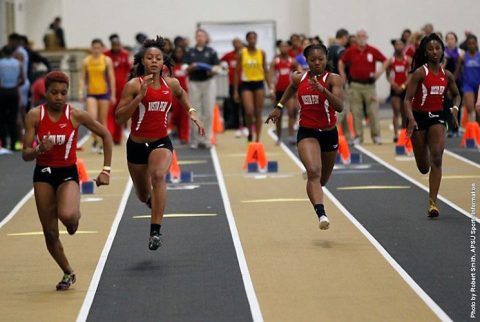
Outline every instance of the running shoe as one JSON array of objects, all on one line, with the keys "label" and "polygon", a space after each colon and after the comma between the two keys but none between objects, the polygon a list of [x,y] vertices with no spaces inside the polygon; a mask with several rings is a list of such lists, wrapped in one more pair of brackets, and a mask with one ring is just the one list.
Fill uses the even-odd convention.
[{"label": "running shoe", "polygon": [[435,218],[439,216],[439,210],[437,206],[436,207],[436,202],[430,199],[429,203],[428,214],[427,216],[430,218]]},{"label": "running shoe", "polygon": [[64,274],[64,275],[61,281],[57,284],[56,289],[58,291],[64,291],[69,289],[71,285],[75,283],[76,281],[76,276],[73,272],[69,274]]},{"label": "running shoe", "polygon": [[325,230],[329,229],[330,223],[328,217],[326,215],[322,215],[319,220],[319,227],[321,230]]},{"label": "running shoe", "polygon": [[240,138],[242,135],[242,131],[241,129],[237,129],[235,132],[235,138]]},{"label": "running shoe", "polygon": [[157,250],[163,243],[161,236],[162,235],[158,232],[151,234],[149,240],[149,244],[148,246],[150,250]]}]

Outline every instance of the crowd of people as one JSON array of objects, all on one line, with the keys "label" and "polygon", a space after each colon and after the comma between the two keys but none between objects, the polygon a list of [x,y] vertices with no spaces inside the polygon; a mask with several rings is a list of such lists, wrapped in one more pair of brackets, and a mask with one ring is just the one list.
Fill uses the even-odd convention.
[{"label": "crowd of people", "polygon": [[421,173],[429,173],[429,190],[428,217],[438,217],[440,213],[436,202],[442,176],[442,158],[447,130],[453,135],[458,132],[460,106],[465,105],[470,121],[479,121],[480,55],[476,36],[470,33],[459,47],[456,33],[448,32],[444,37],[428,24],[419,32],[404,31],[392,41],[392,54],[386,55],[368,42],[368,32],[362,28],[353,35],[344,29],[339,29],[334,38],[325,43],[318,37],[309,38],[294,33],[289,40],[277,40],[277,53],[268,65],[265,51],[257,47],[258,34],[254,31],[246,32],[245,39],[232,39],[232,51],[220,57],[209,44],[209,34],[203,29],[195,30],[195,44],[189,48],[187,38],[177,36],[173,42],[166,38],[149,39],[143,32],[136,35],[136,46],[125,50],[117,33],[109,37],[110,49],[106,50],[103,41],[97,38],[91,41],[90,53],[82,63],[78,92],[80,101],[85,103],[85,111],[71,107],[67,102],[70,81],[67,75],[58,71],[34,77],[38,64],[50,69],[47,61],[28,47],[28,39],[18,34],[10,35],[8,45],[3,48],[0,60],[0,137],[2,146],[15,150],[17,141],[23,136],[23,158],[27,161],[35,160],[34,185],[37,208],[44,232],[47,248],[65,274],[56,289],[67,290],[76,278],[59,242],[58,219],[64,224],[70,234],[75,234],[80,219],[78,175],[75,165],[78,125],[84,125],[93,133],[92,152],[104,154],[103,168],[97,178],[97,185],[109,184],[112,144],[121,144],[125,123],[131,124],[126,146],[128,168],[138,199],[152,210],[148,246],[151,251],[162,246],[161,227],[166,201],[166,175],[173,157],[172,132],[177,135],[181,144],[189,144],[191,149],[211,149],[212,116],[216,100],[215,75],[228,72],[229,96],[223,105],[226,128],[235,129],[236,138],[246,137],[247,142],[261,141],[265,97],[269,96],[275,105],[265,121],[276,123],[277,143],[281,143],[283,109],[288,110],[287,142],[296,145],[307,175],[306,191],[319,221],[320,229],[329,229],[330,223],[323,203],[323,187],[331,176],[339,145],[338,124],[345,124],[348,113],[352,112],[355,136],[351,136],[346,125],[342,128],[353,144],[364,144],[363,125],[368,123],[372,143],[382,144],[376,83],[385,72],[391,87],[389,99],[392,103],[394,142],[403,128],[411,138],[417,167]]}]

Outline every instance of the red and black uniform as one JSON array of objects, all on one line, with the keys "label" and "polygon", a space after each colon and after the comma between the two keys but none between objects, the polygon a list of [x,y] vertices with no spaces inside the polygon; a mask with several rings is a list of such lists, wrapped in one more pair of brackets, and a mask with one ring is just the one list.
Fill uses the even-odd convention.
[{"label": "red and black uniform", "polygon": [[403,87],[403,91],[401,93],[395,92],[391,87],[391,91],[390,95],[400,97],[403,99],[405,97],[406,85],[408,76],[409,64],[408,60],[406,56],[401,59],[394,57],[392,57],[391,63],[389,68],[391,72],[390,76],[391,76],[394,83],[400,87],[404,86]]},{"label": "red and black uniform", "polygon": [[[338,133],[335,125],[337,121],[336,111],[331,107],[326,95],[319,91],[312,89],[309,79],[314,76],[310,72],[306,72],[303,76],[297,90],[297,96],[300,106],[299,124],[300,126],[297,136],[297,143],[306,138],[311,137],[315,138],[319,141],[322,152],[334,151],[338,149]],[[315,76],[322,87],[328,88],[327,84],[327,80],[330,74],[329,72],[325,72],[321,75]]]},{"label": "red and black uniform", "polygon": [[[185,109],[175,97],[173,97],[172,106],[172,113],[170,117],[170,127],[176,127],[177,129],[178,136],[181,142],[186,143],[189,141],[189,137],[190,131],[189,124],[190,118],[189,113]],[[176,63],[173,69],[173,75],[179,82],[181,87],[188,93],[188,72],[182,68],[182,63]]]},{"label": "red and black uniform", "polygon": [[[167,133],[168,113],[172,107],[173,97],[172,92],[165,80],[161,76],[160,81],[160,87],[155,90],[152,86],[148,86],[146,94],[132,116],[131,129],[131,135],[127,142],[127,160],[132,163],[139,164],[148,164],[148,157],[151,151],[158,148],[166,148],[173,152],[173,147]],[[131,136],[158,140],[148,143],[137,143],[132,140]],[[139,77],[138,81],[143,83],[143,77]]]},{"label": "red and black uniform", "polygon": [[276,78],[275,90],[276,92],[276,98],[277,102],[279,101],[290,84],[291,80],[291,73],[293,69],[293,59],[288,56],[287,59],[283,59],[280,57],[276,57],[274,63],[274,67]]},{"label": "red and black uniform", "polygon": [[351,46],[346,50],[340,59],[349,67],[349,79],[353,82],[363,84],[374,84],[375,80],[376,62],[383,62],[387,59],[377,48],[367,45],[362,49],[358,46]]},{"label": "red and black uniform", "polygon": [[443,68],[442,67],[436,75],[426,64],[421,67],[425,74],[424,80],[418,84],[415,96],[412,101],[413,114],[418,126],[418,130],[427,130],[431,125],[438,124],[446,125],[443,109],[444,94],[448,85],[447,77]]},{"label": "red and black uniform", "polygon": [[63,183],[69,181],[79,181],[76,165],[76,150],[78,133],[78,129],[74,127],[71,121],[71,112],[72,106],[65,104],[59,120],[55,122],[51,120],[46,106],[42,105],[36,108],[40,109],[40,118],[36,130],[37,141],[41,142],[44,138],[48,137],[53,144],[54,148],[36,156],[36,166],[34,172],[34,182],[44,182],[50,184],[55,190]]},{"label": "red and black uniform", "polygon": [[107,123],[107,127],[112,135],[114,143],[119,145],[121,142],[123,133],[122,129],[122,125],[117,124],[115,121],[115,111],[118,104],[120,100],[123,89],[125,85],[128,81],[128,77],[132,66],[131,66],[129,54],[126,50],[122,49],[117,53],[115,53],[110,50],[105,52],[104,54],[112,59],[115,77],[116,91],[116,106],[110,106],[108,114]]}]

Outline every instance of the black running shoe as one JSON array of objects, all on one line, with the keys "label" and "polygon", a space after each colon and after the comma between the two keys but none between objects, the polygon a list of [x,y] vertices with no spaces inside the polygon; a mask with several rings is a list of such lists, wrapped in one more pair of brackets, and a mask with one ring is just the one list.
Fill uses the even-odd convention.
[{"label": "black running shoe", "polygon": [[162,235],[158,232],[156,232],[151,235],[150,234],[149,242],[148,246],[150,250],[157,250],[163,243],[161,236]]},{"label": "black running shoe", "polygon": [[56,289],[58,291],[64,291],[69,289],[71,285],[75,283],[76,281],[76,276],[73,272],[69,274],[64,274],[64,275],[61,281],[57,284]]}]

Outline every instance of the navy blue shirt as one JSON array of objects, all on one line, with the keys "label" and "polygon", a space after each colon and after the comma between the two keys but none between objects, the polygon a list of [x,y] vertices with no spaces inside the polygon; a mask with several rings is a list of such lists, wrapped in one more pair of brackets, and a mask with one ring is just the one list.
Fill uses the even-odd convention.
[{"label": "navy blue shirt", "polygon": [[[184,62],[189,65],[196,63],[201,63],[211,65],[216,65],[220,64],[218,56],[216,52],[213,48],[206,46],[200,51],[197,47],[189,48],[184,58]],[[205,69],[195,69],[189,73],[189,79],[192,81],[203,81],[207,80],[213,76],[212,72]]]}]

